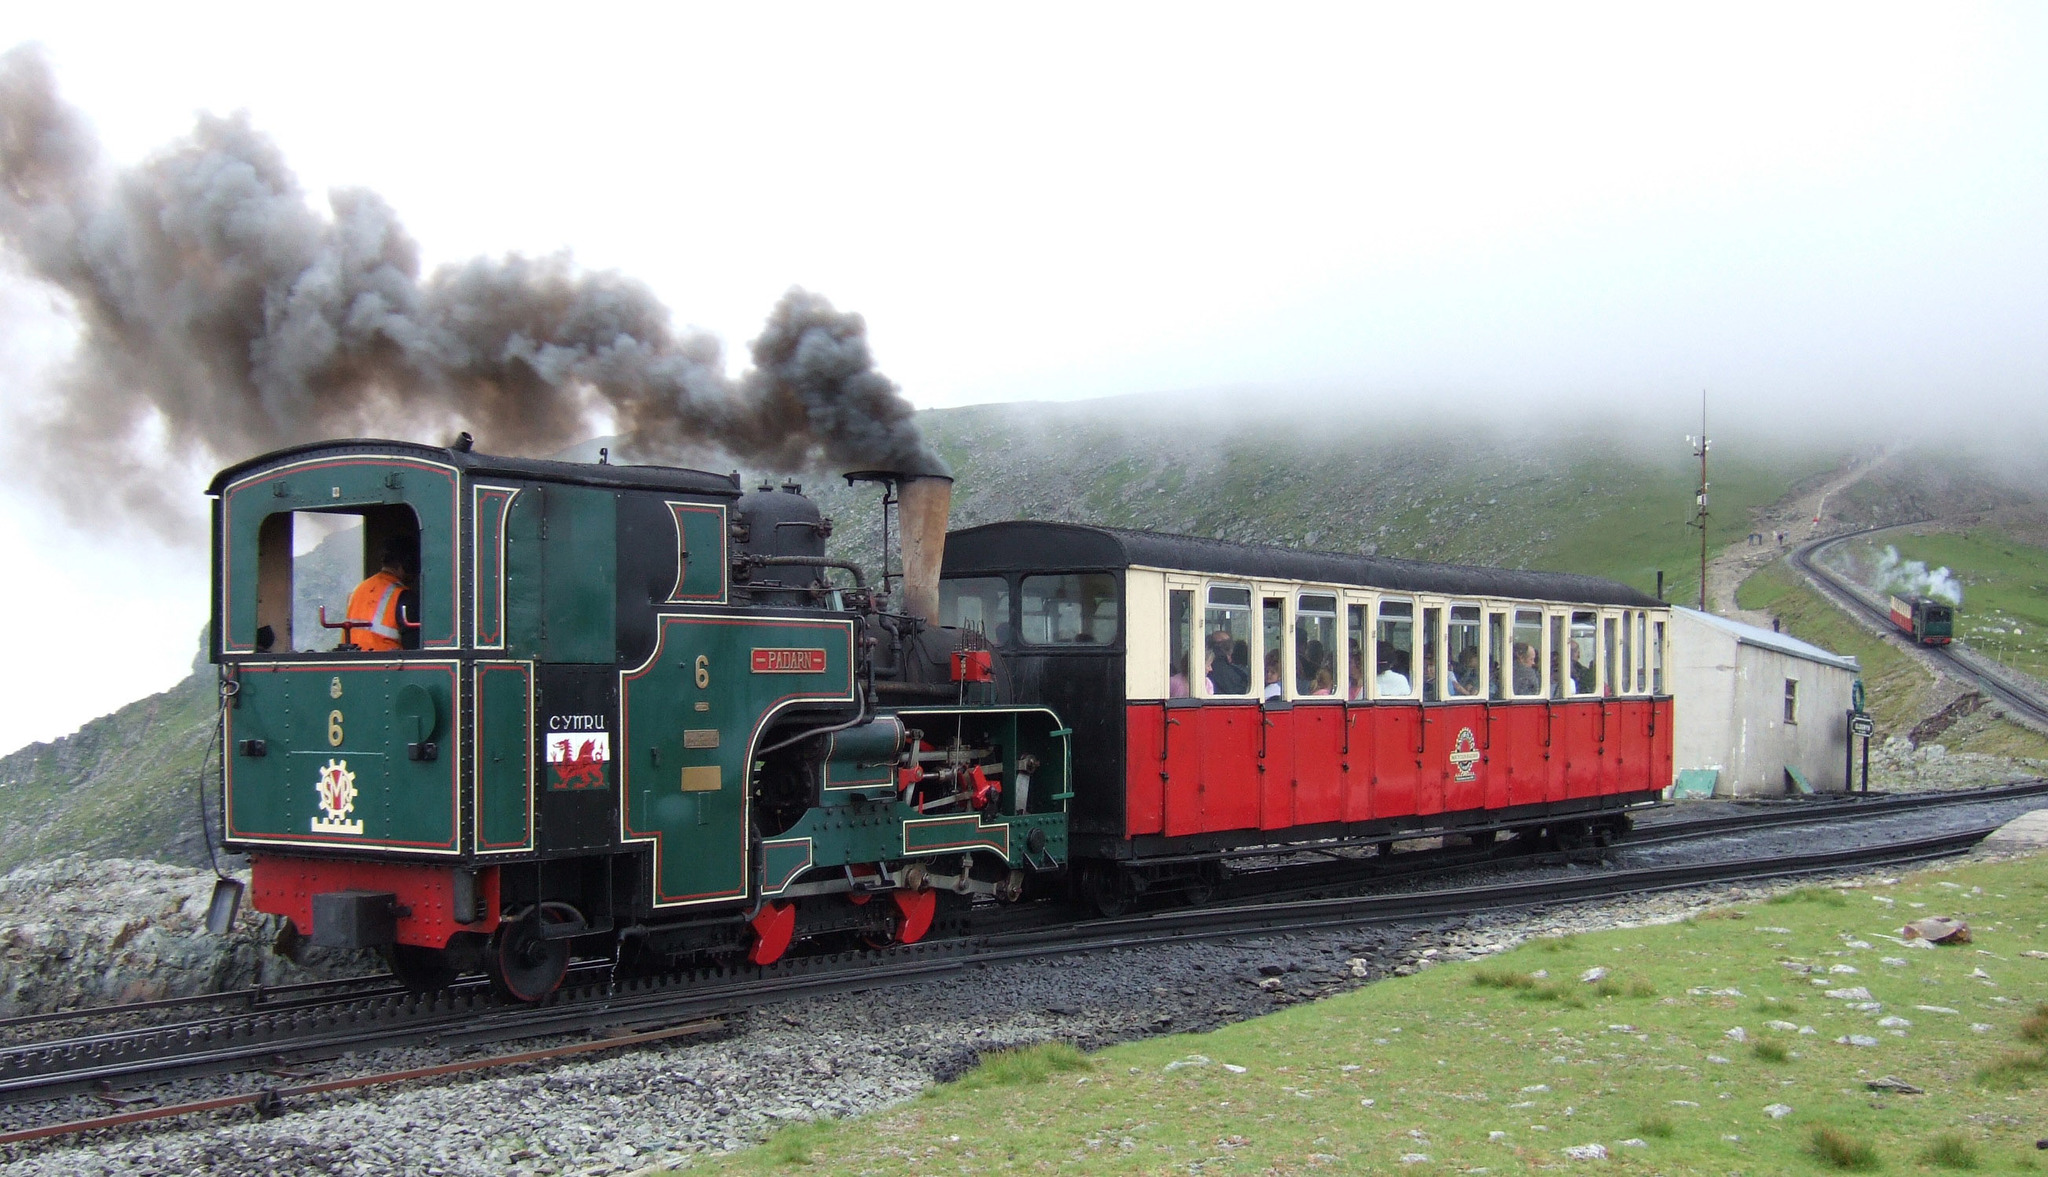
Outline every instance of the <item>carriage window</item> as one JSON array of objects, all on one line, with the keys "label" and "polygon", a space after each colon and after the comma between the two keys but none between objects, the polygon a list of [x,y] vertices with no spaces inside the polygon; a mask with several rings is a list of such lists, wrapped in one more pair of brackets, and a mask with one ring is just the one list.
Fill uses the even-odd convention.
[{"label": "carriage window", "polygon": [[1652,631],[1651,672],[1651,692],[1660,695],[1664,693],[1664,652],[1665,622],[1661,621],[1655,622]]},{"label": "carriage window", "polygon": [[278,512],[264,519],[258,534],[258,629],[254,643],[259,652],[322,652],[340,649],[382,652],[418,648],[421,617],[417,590],[420,546],[418,521],[408,506],[384,506],[354,510]]},{"label": "carriage window", "polygon": [[1540,656],[1543,624],[1541,612],[1533,610],[1517,610],[1514,615],[1514,623],[1509,670],[1512,695],[1516,697],[1540,697],[1542,693]]},{"label": "carriage window", "polygon": [[1324,697],[1336,695],[1338,669],[1335,658],[1339,650],[1337,628],[1337,598],[1333,595],[1303,593],[1297,598],[1295,659],[1296,691],[1298,695]]},{"label": "carriage window", "polygon": [[1450,692],[1453,697],[1473,697],[1482,694],[1481,651],[1481,610],[1476,606],[1452,606],[1450,614],[1447,645]]},{"label": "carriage window", "polygon": [[1345,665],[1347,677],[1339,686],[1339,693],[1352,700],[1364,699],[1366,695],[1367,670],[1364,643],[1368,630],[1366,618],[1368,606],[1361,604],[1352,604],[1347,607],[1347,627],[1345,639],[1347,650]]},{"label": "carriage window", "polygon": [[1639,611],[1636,616],[1638,637],[1637,644],[1638,654],[1636,672],[1636,690],[1640,692],[1648,691],[1647,670],[1648,647],[1647,626],[1647,614]]},{"label": "carriage window", "polygon": [[1183,698],[1192,696],[1190,673],[1193,644],[1193,592],[1188,590],[1174,590],[1169,592],[1169,698]]},{"label": "carriage window", "polygon": [[1561,614],[1550,617],[1550,640],[1547,664],[1549,675],[1549,694],[1552,699],[1562,698],[1567,693],[1571,679],[1565,626],[1567,621]]},{"label": "carriage window", "polygon": [[1617,624],[1615,618],[1609,617],[1604,620],[1604,695],[1615,695],[1617,688],[1616,650],[1617,646]]},{"label": "carriage window", "polygon": [[1626,611],[1621,615],[1620,630],[1619,676],[1610,687],[1608,694],[1631,692],[1632,688],[1634,657],[1633,630],[1636,614],[1632,611]]},{"label": "carriage window", "polygon": [[1412,602],[1383,600],[1379,603],[1374,655],[1375,698],[1412,698],[1415,693],[1414,652],[1416,648]]},{"label": "carriage window", "polygon": [[1251,591],[1246,587],[1212,586],[1208,589],[1204,621],[1205,647],[1202,655],[1208,692],[1213,695],[1240,696],[1251,693]]},{"label": "carriage window", "polygon": [[1569,661],[1568,671],[1572,695],[1596,694],[1598,687],[1596,667],[1598,635],[1597,614],[1590,611],[1575,611],[1571,615],[1568,649]]},{"label": "carriage window", "polygon": [[1443,610],[1439,607],[1425,607],[1422,611],[1422,635],[1420,669],[1420,687],[1425,701],[1440,701],[1445,697],[1441,686],[1442,666]]},{"label": "carriage window", "polygon": [[1002,577],[973,577],[941,580],[939,588],[941,625],[971,630],[984,634],[998,645],[1008,645],[1011,637],[1010,608],[1010,592],[1007,579]]},{"label": "carriage window", "polygon": [[1023,638],[1027,643],[1053,645],[1103,645],[1113,642],[1117,637],[1118,611],[1116,577],[1106,573],[1025,576],[1020,587]]},{"label": "carriage window", "polygon": [[1284,619],[1285,603],[1284,598],[1262,598],[1262,656],[1260,664],[1261,697],[1265,699],[1276,699],[1284,697],[1284,664],[1282,651],[1285,643]]},{"label": "carriage window", "polygon": [[1489,613],[1488,618],[1488,634],[1487,663],[1489,670],[1489,697],[1495,699],[1504,698],[1507,680],[1502,662],[1507,652],[1507,613]]}]

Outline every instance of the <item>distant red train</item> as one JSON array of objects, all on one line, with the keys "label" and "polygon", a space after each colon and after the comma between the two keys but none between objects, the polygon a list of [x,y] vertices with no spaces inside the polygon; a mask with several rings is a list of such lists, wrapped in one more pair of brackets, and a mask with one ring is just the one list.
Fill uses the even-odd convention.
[{"label": "distant red train", "polygon": [[1917,643],[1925,645],[1946,645],[1953,640],[1953,605],[1917,595],[1904,598],[1894,595],[1888,600],[1891,620]]}]

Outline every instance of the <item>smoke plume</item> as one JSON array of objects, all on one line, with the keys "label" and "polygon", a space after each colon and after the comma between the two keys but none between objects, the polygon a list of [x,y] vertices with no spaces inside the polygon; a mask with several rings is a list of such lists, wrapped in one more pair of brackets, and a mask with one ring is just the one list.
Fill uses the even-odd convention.
[{"label": "smoke plume", "polygon": [[1874,570],[1873,586],[1880,591],[1904,595],[1922,595],[1960,607],[1963,598],[1962,585],[1946,566],[1939,567],[1930,572],[1923,561],[1901,559],[1895,546],[1887,545]]},{"label": "smoke plume", "polygon": [[239,117],[202,116],[191,134],[130,171],[109,170],[83,117],[60,99],[42,52],[26,45],[0,56],[0,240],[19,269],[67,294],[82,331],[57,414],[32,426],[21,453],[82,514],[101,515],[111,504],[170,528],[191,517],[190,490],[166,475],[204,458],[222,464],[283,445],[326,437],[380,435],[439,441],[466,427],[492,452],[544,454],[589,434],[598,410],[610,409],[629,459],[715,453],[758,467],[943,471],[894,384],[874,370],[862,319],[800,289],[783,297],[752,347],[752,370],[728,379],[714,337],[677,327],[648,287],[615,273],[580,272],[566,257],[479,259],[420,275],[419,250],[385,202],[368,190],[333,191],[327,216],[314,212],[275,144]]}]

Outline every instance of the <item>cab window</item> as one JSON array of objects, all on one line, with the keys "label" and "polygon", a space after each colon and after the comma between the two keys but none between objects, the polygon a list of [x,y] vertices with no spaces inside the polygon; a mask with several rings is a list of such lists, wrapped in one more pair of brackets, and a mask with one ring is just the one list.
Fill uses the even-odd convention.
[{"label": "cab window", "polygon": [[1106,645],[1116,640],[1118,629],[1118,595],[1115,575],[1105,573],[1026,576],[1022,581],[1019,594],[1023,640],[1032,645]]},{"label": "cab window", "polygon": [[1011,633],[1010,610],[1011,601],[1008,580],[1002,577],[973,577],[941,580],[940,585],[940,621],[943,626],[972,630],[981,633],[998,645],[1010,645]]},{"label": "cab window", "polygon": [[404,505],[345,510],[276,512],[264,518],[258,533],[257,632],[253,635],[256,652],[374,652],[418,648],[423,619],[418,591],[420,544],[418,517]]}]

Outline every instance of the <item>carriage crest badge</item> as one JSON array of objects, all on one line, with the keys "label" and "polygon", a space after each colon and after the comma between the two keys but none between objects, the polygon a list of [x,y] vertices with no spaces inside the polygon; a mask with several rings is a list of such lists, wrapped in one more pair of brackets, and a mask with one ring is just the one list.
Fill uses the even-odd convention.
[{"label": "carriage crest badge", "polygon": [[348,820],[357,796],[354,773],[348,769],[346,761],[330,759],[321,770],[316,787],[321,814],[311,820],[311,831],[319,833],[359,835],[363,833],[363,823],[360,819]]},{"label": "carriage crest badge", "polygon": [[1459,731],[1448,758],[1454,769],[1454,781],[1469,782],[1476,780],[1476,766],[1481,757],[1473,731],[1468,727],[1463,727]]}]

